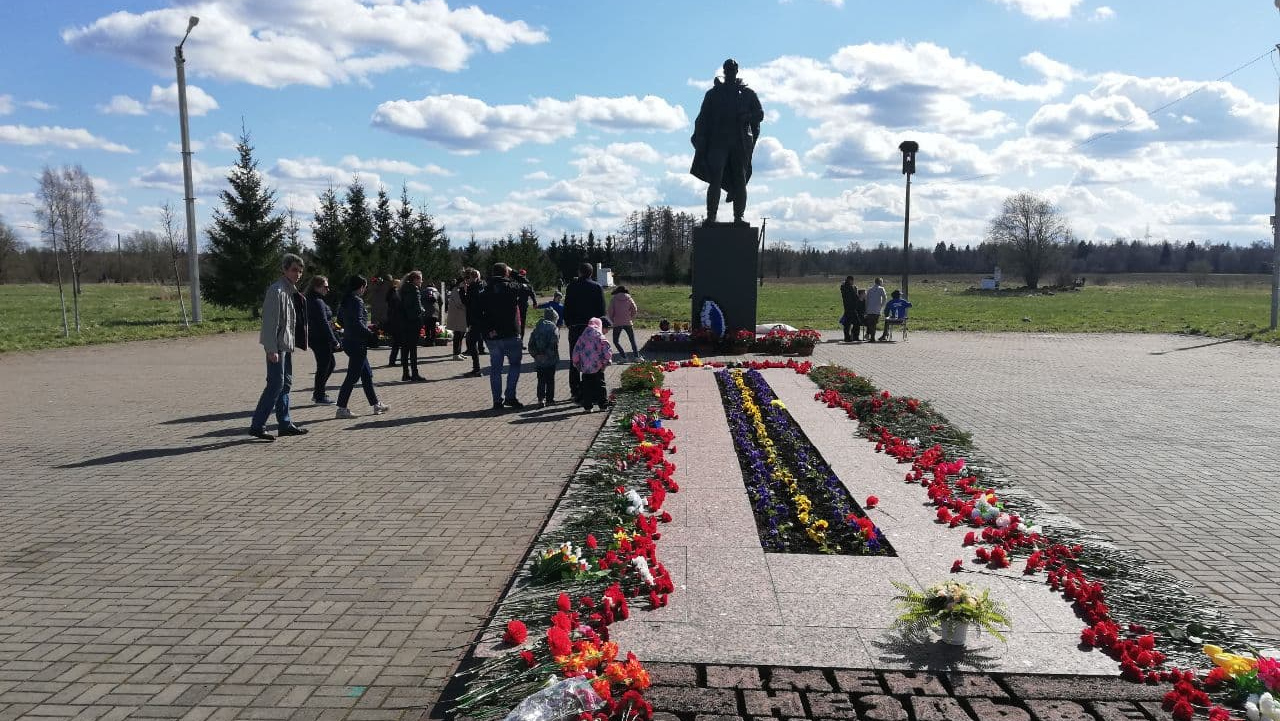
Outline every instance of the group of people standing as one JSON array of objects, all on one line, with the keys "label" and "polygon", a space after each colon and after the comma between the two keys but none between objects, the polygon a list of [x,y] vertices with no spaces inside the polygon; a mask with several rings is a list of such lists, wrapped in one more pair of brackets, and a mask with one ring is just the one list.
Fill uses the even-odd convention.
[{"label": "group of people standing", "polygon": [[[894,290],[887,300],[882,278],[876,277],[871,288],[860,289],[856,286],[853,276],[847,276],[840,288],[843,310],[841,321],[845,342],[863,341],[868,342],[887,342],[890,324],[903,321],[907,318],[907,309],[913,305],[902,297],[900,291]],[[884,318],[883,330],[877,340],[876,331],[882,314]]]},{"label": "group of people standing", "polygon": [[[487,349],[490,361],[490,386],[494,410],[523,407],[517,396],[530,307],[542,309],[542,316],[527,344],[537,375],[537,400],[539,408],[556,402],[556,373],[559,363],[559,328],[567,328],[570,349],[569,392],[574,402],[588,411],[609,405],[603,371],[612,361],[612,348],[603,333],[604,319],[610,319],[619,354],[626,358],[619,340],[625,331],[630,341],[633,358],[639,360],[632,323],[638,308],[625,287],[616,287],[607,309],[602,286],[592,278],[594,267],[583,262],[576,279],[549,301],[540,305],[523,271],[516,273],[504,263],[496,263],[485,281],[475,269],[465,268],[447,293],[447,300],[425,282],[421,271],[412,271],[399,280],[376,281],[371,303],[365,304],[370,282],[358,274],[346,280],[336,316],[338,335],[328,300],[330,281],[326,276],[313,276],[305,296],[298,289],[305,265],[298,255],[286,254],[281,261],[281,277],[267,289],[263,303],[260,341],[266,354],[267,381],[251,420],[249,435],[264,440],[276,439],[264,427],[274,409],[279,436],[303,435],[308,431],[291,420],[289,398],[292,382],[292,350],[312,350],[316,361],[313,403],[336,406],[336,418],[354,418],[348,403],[358,381],[375,416],[389,411],[373,384],[368,349],[379,344],[375,327],[386,328],[393,342],[388,366],[401,365],[403,382],[425,381],[417,371],[417,346],[423,335],[433,340],[442,309],[447,329],[453,332],[453,360],[472,359],[472,370],[463,375],[481,377],[480,354]],[[336,401],[329,398],[325,390],[340,350],[348,357],[347,371]]]}]

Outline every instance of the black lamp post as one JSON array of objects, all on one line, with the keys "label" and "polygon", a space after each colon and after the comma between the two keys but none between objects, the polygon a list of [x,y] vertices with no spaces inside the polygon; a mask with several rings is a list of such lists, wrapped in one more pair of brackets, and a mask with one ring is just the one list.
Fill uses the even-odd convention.
[{"label": "black lamp post", "polygon": [[918,143],[911,141],[905,141],[898,145],[903,157],[902,172],[906,177],[906,195],[904,225],[904,249],[902,283],[902,295],[904,299],[908,297],[909,265],[909,234],[911,177],[915,170],[915,157],[918,150]]}]

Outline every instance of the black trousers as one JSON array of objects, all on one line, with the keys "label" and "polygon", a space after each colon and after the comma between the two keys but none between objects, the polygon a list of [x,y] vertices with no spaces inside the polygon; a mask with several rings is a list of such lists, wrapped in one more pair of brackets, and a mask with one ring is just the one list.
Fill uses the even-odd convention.
[{"label": "black trousers", "polygon": [[343,348],[348,358],[348,365],[347,372],[340,390],[337,405],[342,408],[346,408],[356,382],[359,381],[368,402],[371,406],[376,404],[378,400],[373,384],[372,372],[367,360],[367,349],[363,346],[354,348]]},{"label": "black trousers", "polygon": [[466,333],[467,347],[467,354],[471,357],[473,364],[473,372],[479,373],[481,369],[479,357],[482,340],[481,334],[479,328],[475,326],[469,326]]},{"label": "black trousers", "polygon": [[861,329],[864,324],[863,317],[855,314],[846,313],[843,327],[844,341],[851,341],[859,339]]},{"label": "black trousers", "polygon": [[313,399],[318,401],[326,396],[326,385],[336,366],[334,351],[326,345],[322,347],[313,344],[312,349],[316,362],[316,369],[313,387]]},{"label": "black trousers", "polygon": [[418,364],[418,338],[409,333],[404,333],[401,338],[402,343],[400,349],[400,359],[402,370],[402,376],[406,378],[418,375],[417,362]]},{"label": "black trousers", "polygon": [[553,365],[548,366],[535,366],[537,381],[537,400],[544,400],[549,403],[554,401],[555,393],[555,377],[557,368]]},{"label": "black trousers", "polygon": [[[579,395],[581,383],[582,375],[579,370],[571,365],[569,371],[569,385],[570,395],[576,399]],[[569,348],[571,353],[578,340],[585,331],[586,325],[570,325],[568,328],[568,340]]]},{"label": "black trousers", "polygon": [[597,405],[602,408],[606,407],[608,402],[607,391],[605,381],[605,374],[602,370],[595,373],[582,373],[580,383],[579,404],[588,409],[593,405]]}]

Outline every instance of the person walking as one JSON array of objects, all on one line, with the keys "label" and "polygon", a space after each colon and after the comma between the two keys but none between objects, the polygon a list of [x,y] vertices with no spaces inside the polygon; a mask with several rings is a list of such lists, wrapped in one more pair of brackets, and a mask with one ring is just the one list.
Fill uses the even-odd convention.
[{"label": "person walking", "polygon": [[637,305],[625,286],[619,285],[612,292],[607,316],[612,327],[613,344],[622,360],[626,360],[626,354],[620,342],[620,337],[624,330],[629,339],[632,350],[632,361],[640,360],[636,343],[633,325],[634,319],[638,311]]},{"label": "person walking", "polygon": [[865,306],[859,295],[859,290],[855,284],[853,276],[847,276],[840,289],[843,310],[842,323],[844,342],[852,342],[861,336]]},{"label": "person walking", "polygon": [[420,333],[426,313],[422,300],[423,274],[418,270],[414,270],[405,275],[401,282],[399,294],[400,329],[400,359],[402,371],[402,382],[426,380],[418,373],[418,346]]},{"label": "person walking", "polygon": [[587,327],[572,348],[571,365],[582,374],[577,403],[590,413],[593,404],[606,411],[608,405],[608,401],[604,375],[605,368],[610,364],[612,351],[609,343],[603,334],[603,325],[600,318],[590,318]]},{"label": "person walking", "polygon": [[[479,321],[490,354],[490,382],[494,409],[524,407],[515,395],[521,370],[522,352],[519,330],[519,299],[521,291],[518,283],[512,280],[510,267],[501,262],[493,264],[491,275],[478,295],[480,315]],[[505,393],[503,392],[502,379],[504,362],[507,368]]]},{"label": "person walking", "polygon": [[546,308],[543,312],[543,316],[530,335],[528,341],[528,351],[533,358],[537,380],[537,400],[539,409],[555,403],[555,375],[559,360],[559,350],[558,315],[554,309]]},{"label": "person walking", "polygon": [[531,283],[528,278],[526,269],[521,269],[518,274],[514,279],[518,284],[520,292],[519,302],[520,308],[520,337],[523,345],[526,333],[528,314],[530,307],[536,305],[537,299]]},{"label": "person walking", "polygon": [[336,366],[335,351],[339,349],[340,344],[332,323],[333,315],[325,299],[330,289],[329,281],[326,276],[315,276],[311,281],[307,299],[307,315],[309,326],[309,344],[316,361],[316,369],[313,387],[313,403],[320,405],[333,405],[334,401],[327,396],[326,389],[327,383]]},{"label": "person walking", "polygon": [[299,339],[305,349],[305,311],[300,314],[294,298],[298,295],[297,285],[303,273],[303,261],[298,255],[287,253],[281,259],[282,277],[266,289],[263,303],[260,342],[264,349],[267,370],[266,383],[252,417],[249,435],[265,441],[274,441],[275,437],[265,431],[265,424],[273,409],[277,422],[277,432],[281,437],[306,434],[307,430],[293,423],[290,414],[289,396],[292,380],[292,350]]},{"label": "person walking", "polygon": [[480,324],[481,320],[480,303],[479,297],[484,287],[484,283],[480,276],[480,272],[472,267],[464,270],[467,280],[461,296],[466,309],[467,334],[466,341],[466,351],[472,360],[473,369],[464,375],[468,377],[478,377],[482,376],[479,357],[481,352],[483,333]]},{"label": "person walking", "polygon": [[452,335],[452,360],[465,360],[462,354],[463,342],[467,332],[466,307],[463,301],[463,293],[466,287],[466,278],[464,270],[455,280],[446,297],[445,322],[445,327]]},{"label": "person walking", "polygon": [[384,328],[391,341],[391,349],[387,366],[392,367],[397,365],[399,355],[402,343],[401,332],[399,290],[401,283],[400,279],[392,279],[389,283],[384,284],[386,288],[384,297],[386,308],[385,313],[386,319]]},{"label": "person walking", "polygon": [[872,288],[868,288],[864,314],[864,319],[867,336],[867,342],[876,342],[876,327],[883,308],[886,302],[886,294],[881,277],[876,277]]},{"label": "person walking", "polygon": [[[590,319],[604,317],[606,313],[603,288],[592,277],[594,270],[592,264],[584,262],[579,266],[578,277],[569,283],[566,289],[564,321],[568,329],[568,342],[571,349],[575,347],[578,340],[585,331]],[[574,402],[578,404],[581,379],[581,374],[575,366],[571,365],[569,372],[569,390]]]},{"label": "person walking", "polygon": [[367,280],[357,274],[348,281],[346,294],[339,308],[339,321],[343,328],[342,348],[348,359],[348,367],[337,401],[336,418],[343,419],[355,418],[355,414],[348,409],[348,402],[358,378],[374,415],[379,415],[389,410],[389,406],[379,401],[372,380],[372,371],[367,358],[368,344],[376,337],[368,325],[368,316],[363,297],[367,289]]}]

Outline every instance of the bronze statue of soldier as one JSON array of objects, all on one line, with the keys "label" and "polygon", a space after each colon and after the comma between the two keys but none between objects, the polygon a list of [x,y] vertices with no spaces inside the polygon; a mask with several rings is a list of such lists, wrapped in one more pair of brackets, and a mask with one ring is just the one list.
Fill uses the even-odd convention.
[{"label": "bronze statue of soldier", "polygon": [[757,94],[738,79],[738,65],[734,59],[727,59],[723,65],[724,80],[716,79],[713,88],[707,91],[695,121],[694,133],[691,139],[695,152],[690,173],[708,184],[706,199],[707,215],[705,225],[715,224],[722,188],[726,193],[726,201],[733,204],[734,224],[743,226],[747,195],[746,188],[752,173],[752,152],[759,136],[763,113]]}]

